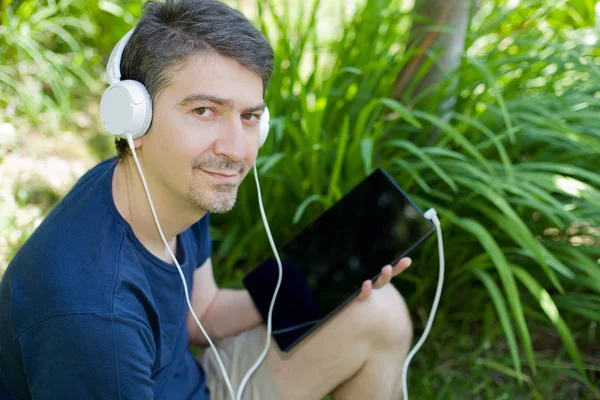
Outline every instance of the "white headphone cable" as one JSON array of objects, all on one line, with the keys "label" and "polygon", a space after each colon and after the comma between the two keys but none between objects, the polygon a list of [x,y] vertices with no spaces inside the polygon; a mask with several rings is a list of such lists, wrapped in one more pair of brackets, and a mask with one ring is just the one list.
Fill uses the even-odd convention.
[{"label": "white headphone cable", "polygon": [[[186,301],[189,309],[195,321],[201,330],[215,354],[219,366],[231,396],[232,400],[236,399],[235,392],[216,348],[195,313],[190,301],[188,288],[182,270],[165,237],[156,213],[142,168],[136,153],[132,137],[128,136],[127,141],[132,152],[133,157],[142,181],[155,222],[162,240],[178,271],[183,284]],[[277,284],[272,299],[269,310],[267,322],[267,336],[265,348],[257,360],[245,375],[238,390],[237,400],[241,400],[244,388],[252,375],[264,360],[270,347],[272,326],[272,315],[276,298],[282,281],[282,264],[268,224],[262,201],[256,166],[254,163],[254,172],[258,195],[260,212],[270,244],[276,258],[279,270],[279,275]]]},{"label": "white headphone cable", "polygon": [[432,221],[437,231],[439,256],[439,274],[438,283],[431,311],[424,331],[420,339],[408,355],[404,363],[402,374],[402,383],[403,399],[408,400],[407,377],[408,368],[411,360],[424,343],[431,329],[440,300],[444,277],[445,265],[442,231],[440,222],[435,209],[431,208],[424,213],[424,216]]},{"label": "white headphone cable", "polygon": [[[178,271],[182,281],[187,305],[195,321],[201,330],[215,354],[219,366],[232,399],[236,399],[235,393],[222,361],[215,346],[197,317],[190,302],[188,287],[182,270],[165,237],[159,222],[143,172],[135,148],[132,137],[128,135],[127,140],[142,181],[155,222],[162,240]],[[426,218],[431,219],[436,227],[438,238],[439,260],[440,266],[438,284],[431,311],[423,335],[408,355],[403,366],[403,399],[408,400],[407,379],[407,372],[411,360],[423,344],[431,329],[440,300],[444,276],[444,259],[443,240],[440,222],[434,209],[429,209],[425,214]],[[261,214],[270,244],[278,263],[279,273],[278,280],[270,306],[267,321],[267,335],[265,348],[257,360],[245,375],[240,385],[238,393],[237,400],[241,400],[244,388],[251,376],[265,359],[270,347],[272,326],[272,315],[276,298],[282,281],[282,264],[271,233],[263,206],[256,165],[254,164],[254,173],[256,182]]]},{"label": "white headphone cable", "polygon": [[270,348],[272,327],[272,315],[277,295],[281,285],[283,272],[282,269],[282,264],[268,224],[262,201],[261,193],[256,164],[255,162],[253,166],[259,202],[259,206],[263,222],[270,244],[278,265],[279,273],[278,279],[269,309],[267,321],[267,335],[265,348],[257,360],[247,372],[241,382],[238,391],[237,400],[241,400],[244,388],[252,375],[264,360],[266,357]]},{"label": "white headphone cable", "polygon": [[128,135],[127,141],[131,150],[144,187],[153,216],[161,238],[173,261],[178,271],[183,284],[184,292],[188,307],[194,319],[204,335],[215,354],[219,366],[231,396],[232,400],[235,400],[235,396],[233,388],[222,361],[215,346],[197,317],[194,311],[190,301],[188,289],[184,274],[164,235],[155,210],[147,184],[146,180],[136,153],[132,136]]}]

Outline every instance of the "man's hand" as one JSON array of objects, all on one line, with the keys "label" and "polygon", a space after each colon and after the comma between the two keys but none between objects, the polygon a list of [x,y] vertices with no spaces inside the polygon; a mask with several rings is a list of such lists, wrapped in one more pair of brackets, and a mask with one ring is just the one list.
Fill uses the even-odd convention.
[{"label": "man's hand", "polygon": [[358,300],[361,301],[367,299],[370,295],[373,289],[377,289],[382,287],[389,283],[393,277],[397,276],[405,270],[411,265],[412,261],[410,258],[406,257],[400,260],[392,267],[391,265],[387,265],[382,268],[381,274],[377,280],[373,283],[371,280],[367,280],[363,283],[361,292],[358,297]]}]

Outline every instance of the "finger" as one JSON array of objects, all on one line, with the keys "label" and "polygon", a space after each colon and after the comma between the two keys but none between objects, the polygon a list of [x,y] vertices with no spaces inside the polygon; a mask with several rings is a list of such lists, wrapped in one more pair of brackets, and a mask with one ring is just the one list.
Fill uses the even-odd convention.
[{"label": "finger", "polygon": [[366,280],[368,281],[363,282],[362,286],[361,291],[358,297],[359,301],[362,301],[369,297],[372,291],[372,284],[371,280]]},{"label": "finger", "polygon": [[392,277],[392,270],[393,270],[392,266],[388,265],[384,267],[383,267],[381,273],[379,277],[373,285],[373,288],[378,289],[384,286],[388,283],[389,283]]},{"label": "finger", "polygon": [[404,257],[395,264],[392,270],[392,277],[394,277],[398,275],[404,271],[412,264],[412,260],[408,257]]}]

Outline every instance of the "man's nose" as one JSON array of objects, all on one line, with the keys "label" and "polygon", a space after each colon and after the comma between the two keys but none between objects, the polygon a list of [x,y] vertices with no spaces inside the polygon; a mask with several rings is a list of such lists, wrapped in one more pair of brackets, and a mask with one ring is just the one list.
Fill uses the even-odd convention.
[{"label": "man's nose", "polygon": [[246,154],[246,144],[244,128],[240,119],[236,121],[231,121],[224,124],[221,131],[218,139],[215,144],[215,153],[218,155],[223,155],[234,161],[243,161]]}]

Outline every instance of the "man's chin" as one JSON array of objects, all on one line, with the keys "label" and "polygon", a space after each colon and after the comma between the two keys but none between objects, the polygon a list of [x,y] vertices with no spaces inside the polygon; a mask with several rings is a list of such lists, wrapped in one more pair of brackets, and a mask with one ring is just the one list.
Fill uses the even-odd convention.
[{"label": "man's chin", "polygon": [[239,184],[223,184],[217,185],[211,184],[207,185],[203,182],[199,182],[190,186],[189,198],[198,208],[209,213],[222,214],[231,211],[235,205],[237,198]]},{"label": "man's chin", "polygon": [[235,196],[231,199],[222,199],[224,198],[216,199],[202,199],[194,198],[193,200],[196,206],[201,210],[209,213],[216,214],[221,214],[226,213],[232,210],[235,205],[237,196]]},{"label": "man's chin", "polygon": [[230,211],[234,208],[235,204],[235,202],[232,204],[212,205],[210,205],[205,208],[202,208],[207,212],[213,214],[222,214],[226,213]]}]

